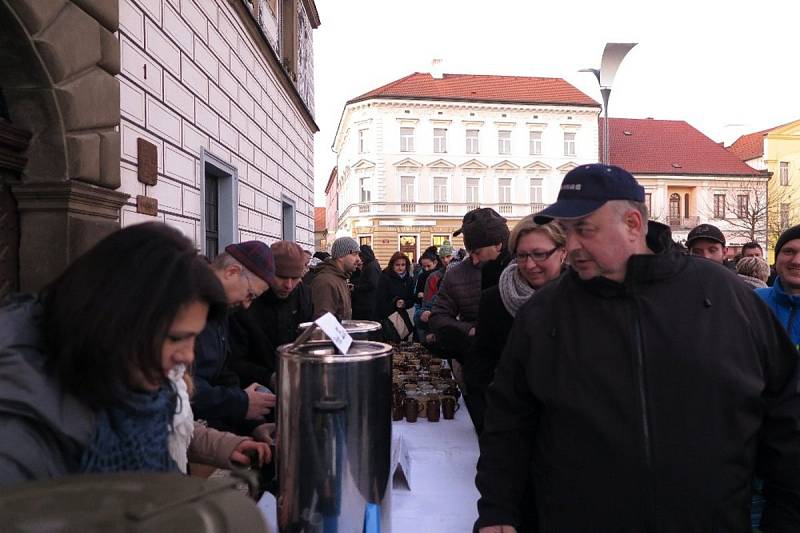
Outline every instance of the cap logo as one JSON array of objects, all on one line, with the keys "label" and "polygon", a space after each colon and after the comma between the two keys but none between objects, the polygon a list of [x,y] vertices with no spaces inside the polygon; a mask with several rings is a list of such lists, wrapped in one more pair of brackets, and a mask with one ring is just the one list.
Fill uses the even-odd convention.
[{"label": "cap logo", "polygon": [[582,184],[578,183],[576,184],[562,184],[561,189],[562,191],[569,190],[580,191],[582,188]]}]

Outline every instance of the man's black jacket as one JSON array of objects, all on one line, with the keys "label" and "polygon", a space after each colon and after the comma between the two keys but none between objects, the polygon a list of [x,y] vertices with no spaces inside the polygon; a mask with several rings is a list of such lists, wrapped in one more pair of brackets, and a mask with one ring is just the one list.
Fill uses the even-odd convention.
[{"label": "man's black jacket", "polygon": [[[496,524],[517,524],[521,506],[536,505],[542,532],[749,532],[750,483],[756,474],[765,480],[766,505],[762,525],[764,532],[800,532],[800,405],[797,352],[767,306],[727,269],[706,259],[667,254],[634,256],[629,260],[624,284],[600,278],[582,282],[573,271],[538,291],[520,310],[488,394],[488,406],[476,481],[480,493],[478,527]],[[521,501],[529,475],[533,479],[537,501]]]},{"label": "man's black jacket", "polygon": [[240,309],[231,316],[231,345],[232,353],[231,368],[239,377],[244,387],[255,382],[268,386],[271,374],[277,370],[276,347],[294,341],[298,334],[298,324],[312,320],[313,310],[310,289],[301,281],[285,300],[278,298],[271,289],[267,291],[254,301],[248,309]]}]

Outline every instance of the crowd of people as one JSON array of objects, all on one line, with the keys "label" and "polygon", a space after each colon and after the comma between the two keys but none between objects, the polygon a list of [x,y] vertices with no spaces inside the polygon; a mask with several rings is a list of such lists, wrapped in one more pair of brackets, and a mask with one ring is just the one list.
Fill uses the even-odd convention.
[{"label": "crowd of people", "polygon": [[481,495],[476,530],[485,533],[539,531],[747,531],[753,525],[767,532],[800,532],[800,383],[797,348],[800,343],[800,225],[789,229],[777,240],[772,270],[757,243],[747,243],[735,261],[728,261],[725,234],[708,223],[692,229],[684,246],[674,242],[667,226],[649,220],[642,187],[622,168],[596,164],[581,166],[567,173],[556,203],[508,228],[507,220],[488,207],[468,212],[454,236],[462,235],[465,249],[455,251],[449,242],[426,249],[415,263],[398,250],[382,269],[372,249],[347,236],[336,239],[329,250],[312,255],[291,241],[233,243],[209,263],[179,231],[155,222],[128,227],[105,238],[37,295],[16,295],[0,308],[0,484],[86,472],[165,471],[191,473],[195,463],[227,468],[244,463],[259,469],[267,488],[273,481],[277,347],[296,339],[299,325],[331,312],[338,320],[380,321],[382,341],[416,340],[450,361],[481,446],[476,482]]}]

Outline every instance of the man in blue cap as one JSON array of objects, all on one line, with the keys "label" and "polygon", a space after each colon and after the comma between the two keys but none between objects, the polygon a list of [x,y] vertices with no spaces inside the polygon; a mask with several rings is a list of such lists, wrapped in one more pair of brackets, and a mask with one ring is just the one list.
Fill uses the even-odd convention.
[{"label": "man in blue cap", "polygon": [[647,239],[647,216],[643,188],[621,167],[594,164],[577,167],[566,175],[556,203],[536,215],[537,224],[558,220],[566,227],[569,272],[541,290],[520,310],[490,390],[476,483],[481,494],[476,532],[495,533],[537,530],[661,532],[707,531],[750,532],[751,481],[756,471],[765,481],[766,505],[761,526],[764,532],[800,532],[800,403],[797,352],[778,322],[752,290],[713,263],[671,251],[665,240]]}]

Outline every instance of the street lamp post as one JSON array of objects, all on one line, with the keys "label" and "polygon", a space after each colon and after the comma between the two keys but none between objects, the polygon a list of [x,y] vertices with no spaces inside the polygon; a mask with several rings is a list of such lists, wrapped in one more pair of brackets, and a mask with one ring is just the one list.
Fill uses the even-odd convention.
[{"label": "street lamp post", "polygon": [[622,61],[627,54],[637,43],[607,43],[602,56],[600,69],[589,68],[580,70],[579,72],[590,72],[594,74],[598,81],[603,102],[604,116],[603,141],[603,147],[601,157],[601,162],[605,164],[610,164],[610,148],[608,110],[609,102],[613,80]]}]

